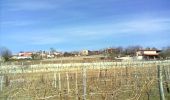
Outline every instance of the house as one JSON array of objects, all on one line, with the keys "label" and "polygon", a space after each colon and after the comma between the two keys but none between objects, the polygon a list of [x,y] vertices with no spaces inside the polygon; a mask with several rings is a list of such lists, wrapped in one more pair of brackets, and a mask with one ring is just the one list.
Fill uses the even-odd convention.
[{"label": "house", "polygon": [[159,53],[162,51],[158,50],[138,50],[136,53],[136,59],[139,60],[145,59],[146,60],[153,60],[151,59],[155,60],[159,58]]},{"label": "house", "polygon": [[54,58],[55,57],[52,53],[51,55],[47,55],[47,58]]},{"label": "house", "polygon": [[80,56],[80,53],[77,51],[74,51],[70,52],[72,55],[76,57],[76,56]]},{"label": "house", "polygon": [[32,59],[32,54],[34,53],[30,52],[20,52],[18,55],[18,59]]},{"label": "house", "polygon": [[84,56],[88,56],[90,53],[90,51],[88,50],[82,50],[80,53],[80,55]]},{"label": "house", "polygon": [[60,57],[64,54],[61,52],[54,52],[53,54],[56,59],[56,57]]},{"label": "house", "polygon": [[105,48],[103,52],[106,54],[111,54],[116,53],[114,54],[119,53],[119,49],[115,48],[106,48],[106,50]]},{"label": "house", "polygon": [[91,51],[90,54],[93,55],[98,55],[102,54],[102,51],[96,51],[98,50],[94,51]]},{"label": "house", "polygon": [[112,48],[107,48],[103,51],[107,54],[109,54],[113,53],[114,49]]}]

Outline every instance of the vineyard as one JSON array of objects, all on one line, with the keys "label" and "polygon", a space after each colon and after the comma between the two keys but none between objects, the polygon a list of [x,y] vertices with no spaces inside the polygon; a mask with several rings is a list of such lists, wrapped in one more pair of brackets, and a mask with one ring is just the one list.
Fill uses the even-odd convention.
[{"label": "vineyard", "polygon": [[1,71],[0,76],[0,100],[159,100],[163,98],[170,100],[170,92],[169,88],[170,82],[170,62],[168,61],[166,62],[160,61],[158,62],[132,62],[106,63],[108,62],[84,64],[86,63],[79,64],[63,65],[65,64],[57,65],[40,65],[42,64],[34,65],[22,65],[18,66],[10,65],[6,66],[1,64],[0,71]]}]

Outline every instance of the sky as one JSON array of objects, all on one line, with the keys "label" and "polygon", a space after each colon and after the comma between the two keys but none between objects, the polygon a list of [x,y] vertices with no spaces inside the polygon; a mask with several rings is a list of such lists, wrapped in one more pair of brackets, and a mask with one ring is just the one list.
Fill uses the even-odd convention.
[{"label": "sky", "polygon": [[109,47],[123,46],[124,47],[134,45],[140,45],[146,47],[155,47],[159,48],[169,46],[170,40],[170,0],[0,0],[0,46],[4,46],[8,48],[14,52],[24,51],[47,50],[51,48],[61,51],[71,51],[87,49],[94,50]]}]

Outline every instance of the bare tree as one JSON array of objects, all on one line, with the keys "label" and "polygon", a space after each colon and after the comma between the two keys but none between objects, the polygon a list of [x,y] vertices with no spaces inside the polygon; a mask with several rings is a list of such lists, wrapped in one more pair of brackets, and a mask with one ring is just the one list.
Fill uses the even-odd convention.
[{"label": "bare tree", "polygon": [[0,47],[0,55],[4,61],[8,61],[12,55],[12,53],[8,48],[4,47]]},{"label": "bare tree", "polygon": [[161,53],[160,54],[161,57],[165,59],[170,58],[170,46],[165,47],[163,48]]},{"label": "bare tree", "polygon": [[54,54],[56,51],[56,49],[52,48],[50,48],[50,53]]},{"label": "bare tree", "polygon": [[126,48],[125,49],[125,54],[127,55],[134,56],[136,51],[142,49],[144,47],[140,46],[136,45],[137,46],[129,46]]}]

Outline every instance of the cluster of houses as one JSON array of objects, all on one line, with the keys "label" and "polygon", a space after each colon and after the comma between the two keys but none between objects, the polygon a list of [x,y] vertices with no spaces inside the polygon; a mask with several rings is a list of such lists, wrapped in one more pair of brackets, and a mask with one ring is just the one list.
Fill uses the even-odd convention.
[{"label": "cluster of houses", "polygon": [[[116,60],[156,60],[160,59],[160,54],[161,50],[156,50],[148,49],[144,50],[146,49],[140,49],[142,50],[138,50],[133,53],[136,55],[132,56],[127,55],[122,57],[122,56],[115,57]],[[85,50],[81,51],[81,55],[87,56],[88,55],[95,55],[106,54],[110,54],[118,50],[115,49],[113,48],[108,48],[102,51],[93,51]]]},{"label": "cluster of houses", "polygon": [[44,59],[56,58],[61,57],[68,57],[72,56],[73,57],[79,56],[83,56],[98,55],[103,53],[99,51],[97,51],[83,50],[79,52],[75,51],[71,52],[59,52],[55,51],[55,52],[48,51],[44,51],[30,52],[20,52],[17,54],[12,56],[12,59],[35,59],[33,58]]},{"label": "cluster of houses", "polygon": [[36,52],[19,52],[18,54],[14,55],[13,55],[12,59],[35,59],[33,58],[39,59],[52,58],[58,57],[59,56],[63,54],[60,52],[54,52],[52,53],[49,51],[50,52],[46,51],[38,51]]},{"label": "cluster of houses", "polygon": [[[112,48],[108,48],[108,49],[96,51],[84,50],[83,50],[79,52],[73,51],[75,52],[56,52],[58,51],[53,52],[49,51],[45,51],[29,52],[21,52],[16,55],[13,55],[12,59],[48,59],[62,57],[68,57],[73,56],[71,57],[80,56],[87,56],[100,55],[114,53],[112,52],[116,50]],[[136,51],[135,52],[135,56],[131,57],[132,56],[116,57],[114,58],[117,60],[130,60],[134,59],[139,60],[144,60],[142,59],[148,60],[152,59],[155,60],[159,58],[159,56],[160,50],[138,50]],[[107,56],[102,56],[105,57]]]}]

